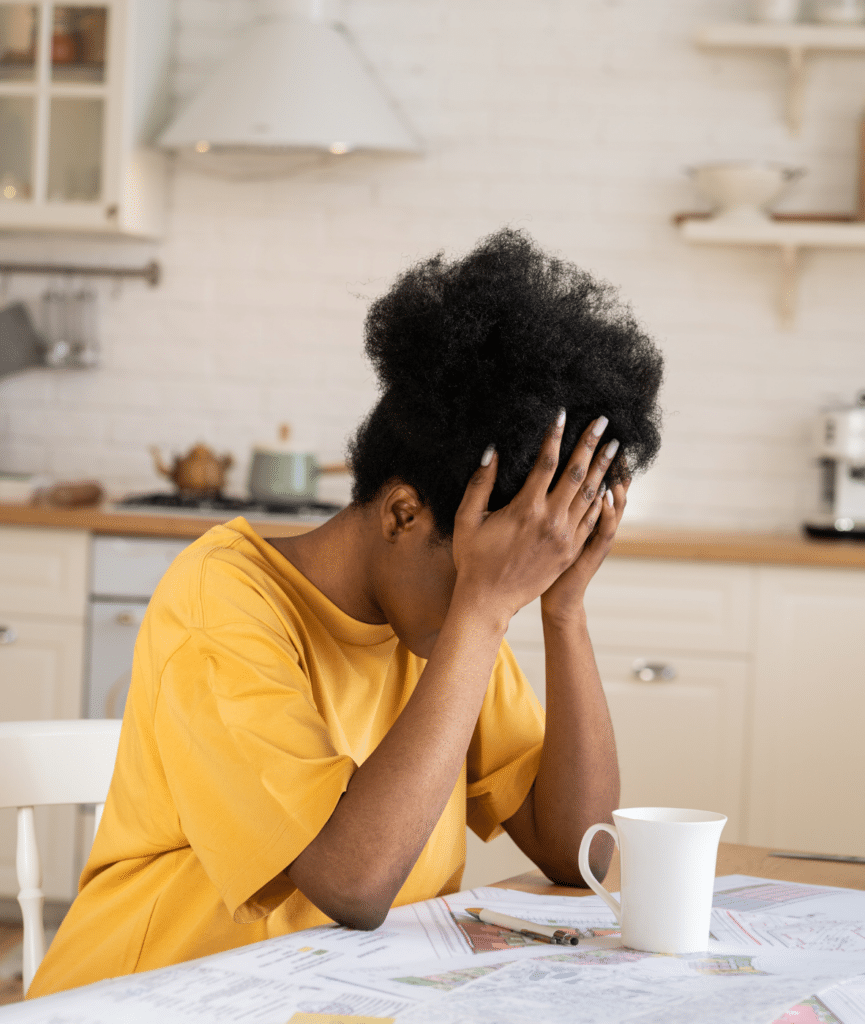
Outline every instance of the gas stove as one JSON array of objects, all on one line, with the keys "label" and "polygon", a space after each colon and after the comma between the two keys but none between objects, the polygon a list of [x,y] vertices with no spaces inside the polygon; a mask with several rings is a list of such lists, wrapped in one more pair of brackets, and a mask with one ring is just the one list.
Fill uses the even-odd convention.
[{"label": "gas stove", "polygon": [[288,518],[325,520],[329,518],[344,507],[338,504],[308,499],[275,503],[265,503],[245,498],[222,495],[202,495],[179,492],[158,492],[142,495],[132,495],[115,502],[115,509],[120,512],[205,516],[220,518],[240,515],[257,519],[281,519]]}]

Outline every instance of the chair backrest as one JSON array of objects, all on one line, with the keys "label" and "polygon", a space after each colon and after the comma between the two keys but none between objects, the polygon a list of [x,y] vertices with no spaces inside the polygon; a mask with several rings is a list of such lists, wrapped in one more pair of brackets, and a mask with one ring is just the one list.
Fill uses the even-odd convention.
[{"label": "chair backrest", "polygon": [[25,993],[46,951],[42,913],[44,901],[41,866],[35,835],[33,808],[40,805],[96,804],[95,830],[98,825],[111,780],[119,742],[121,722],[116,720],[64,720],[56,721],[0,722],[0,807],[16,807],[18,811],[18,830],[16,863],[24,928],[23,984]]}]

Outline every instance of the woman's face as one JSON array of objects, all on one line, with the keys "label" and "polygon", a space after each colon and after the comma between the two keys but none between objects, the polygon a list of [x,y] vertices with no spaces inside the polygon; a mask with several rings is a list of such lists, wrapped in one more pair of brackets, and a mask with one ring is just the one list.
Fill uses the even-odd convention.
[{"label": "woman's face", "polygon": [[440,538],[428,509],[421,506],[413,511],[392,542],[380,578],[379,605],[400,641],[414,654],[425,659],[429,657],[448,612],[456,580],[451,541]]}]

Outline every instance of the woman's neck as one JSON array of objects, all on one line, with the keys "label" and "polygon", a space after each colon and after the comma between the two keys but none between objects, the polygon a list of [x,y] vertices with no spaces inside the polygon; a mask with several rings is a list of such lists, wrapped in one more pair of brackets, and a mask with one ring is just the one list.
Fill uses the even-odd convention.
[{"label": "woman's neck", "polygon": [[266,538],[293,566],[342,611],[358,621],[370,624],[384,624],[387,620],[376,599],[371,554],[377,532],[376,524],[356,506],[351,505],[320,526],[306,533],[284,538]]}]

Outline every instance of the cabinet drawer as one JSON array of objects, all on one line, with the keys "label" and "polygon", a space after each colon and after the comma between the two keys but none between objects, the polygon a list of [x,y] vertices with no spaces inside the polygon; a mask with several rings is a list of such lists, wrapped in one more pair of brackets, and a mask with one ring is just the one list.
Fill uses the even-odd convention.
[{"label": "cabinet drawer", "polygon": [[[670,654],[659,650],[612,651],[599,649],[596,655],[616,736],[622,783],[620,806],[673,806],[718,811],[729,816],[723,838],[732,842],[743,842],[743,807],[746,710],[750,663],[744,658],[703,658]],[[643,659],[669,665],[675,672],[675,677],[666,681],[643,682],[633,673],[634,662]]]},{"label": "cabinet drawer", "polygon": [[641,560],[609,559],[601,568],[585,594],[590,633],[595,644],[613,647],[647,646],[677,651],[747,653],[751,647],[754,594],[754,570],[746,566],[713,565]]},{"label": "cabinet drawer", "polygon": [[[748,653],[751,647],[754,595],[754,570],[747,566],[710,565],[629,559],[608,559],[588,587],[585,600],[592,643],[611,647],[642,646],[687,652]],[[508,642],[543,642],[539,599],[519,611],[512,619],[507,634]]]},{"label": "cabinet drawer", "polygon": [[1,527],[0,532],[0,618],[12,613],[85,618],[89,553],[89,534],[82,532],[23,527]]}]

